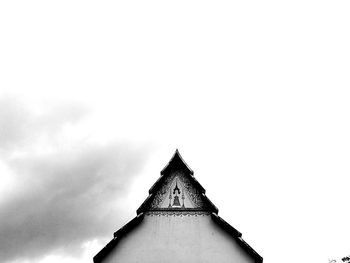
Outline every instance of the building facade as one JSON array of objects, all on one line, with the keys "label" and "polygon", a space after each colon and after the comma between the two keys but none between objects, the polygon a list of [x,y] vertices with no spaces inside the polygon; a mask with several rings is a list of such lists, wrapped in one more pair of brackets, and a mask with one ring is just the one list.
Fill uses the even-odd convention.
[{"label": "building facade", "polygon": [[149,190],[149,195],[139,208],[136,217],[120,229],[114,233],[114,237],[94,258],[94,263],[114,263],[118,262],[131,263],[143,262],[148,263],[183,263],[187,262],[196,263],[226,263],[233,262],[238,263],[263,262],[263,258],[242,239],[242,234],[218,216],[218,210],[205,194],[205,190],[193,176],[193,172],[181,157],[177,149],[175,154],[161,172],[161,176]]}]

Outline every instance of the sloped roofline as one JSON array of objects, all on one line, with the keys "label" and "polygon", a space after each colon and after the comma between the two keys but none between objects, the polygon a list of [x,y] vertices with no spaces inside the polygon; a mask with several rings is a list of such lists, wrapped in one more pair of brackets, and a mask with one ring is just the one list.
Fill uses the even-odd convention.
[{"label": "sloped roofline", "polygon": [[152,186],[149,190],[149,194],[152,194],[156,186],[160,181],[165,173],[166,169],[169,167],[176,157],[178,157],[180,160],[185,166],[190,173],[190,175],[192,179],[195,183],[201,190],[201,192],[205,194],[205,192],[206,192],[204,188],[196,179],[193,174],[195,173],[193,171],[184,160],[180,154],[178,149],[176,149],[176,150],[172,157],[166,166],[162,169],[160,173],[161,175],[158,179]]},{"label": "sloped roofline", "polygon": [[206,195],[206,191],[202,185],[197,181],[193,174],[194,174],[193,170],[189,167],[180,154],[178,149],[176,149],[176,150],[172,157],[166,166],[164,167],[160,173],[161,175],[149,190],[149,195],[137,210],[137,214],[139,214],[146,211],[146,208],[149,203],[154,195],[153,194],[156,188],[161,182],[166,172],[166,171],[171,165],[175,158],[179,158],[189,172],[190,179],[194,182],[194,184],[198,186],[201,192],[201,194],[204,199],[211,208],[211,212],[213,212],[218,213],[218,209],[209,199]]},{"label": "sloped roofline", "polygon": [[215,213],[212,213],[211,215],[214,222],[215,222],[234,238],[243,249],[249,254],[253,257],[256,263],[262,263],[263,259],[249,244],[244,241],[242,237],[242,233],[237,230],[227,222]]},{"label": "sloped roofline", "polygon": [[139,214],[134,218],[114,233],[114,238],[93,257],[93,262],[96,263],[101,262],[108,254],[117,244],[120,240],[123,237],[139,224],[143,220],[144,216],[143,212]]},{"label": "sloped roofline", "polygon": [[172,157],[168,163],[166,165],[161,171],[161,175],[163,175],[166,170],[170,165],[176,157],[180,157],[179,158],[192,175],[193,173],[193,171],[184,160],[181,155],[178,149],[176,149],[176,150]]},{"label": "sloped roofline", "polygon": [[[134,218],[114,233],[114,238],[99,252],[93,257],[93,263],[100,263],[110,252],[118,243],[122,237],[123,237],[133,229],[140,224],[143,219],[145,215],[144,213],[140,213]],[[249,244],[244,241],[242,237],[242,233],[237,230],[215,213],[213,212],[211,215],[212,220],[216,223],[226,232],[237,241],[238,244],[254,259],[255,263],[262,263],[263,259]]]},{"label": "sloped roofline", "polygon": [[146,199],[141,205],[137,211],[137,216],[117,231],[114,233],[114,237],[99,253],[94,256],[93,261],[97,263],[101,262],[110,252],[118,243],[120,239],[141,223],[145,215],[145,210],[144,209],[151,200],[154,194],[153,191],[160,182],[166,170],[175,158],[179,157],[182,163],[183,163],[190,173],[190,178],[200,187],[202,196],[208,203],[212,207],[212,211],[208,211],[211,215],[212,220],[216,223],[226,232],[235,239],[242,248],[253,258],[256,263],[263,263],[263,258],[251,247],[242,239],[242,234],[228,223],[218,216],[218,210],[215,205],[211,202],[205,194],[205,190],[195,178],[193,175],[193,172],[182,158],[177,148],[174,154],[171,159],[161,172],[161,176],[160,177],[151,188],[149,191],[149,195]]}]

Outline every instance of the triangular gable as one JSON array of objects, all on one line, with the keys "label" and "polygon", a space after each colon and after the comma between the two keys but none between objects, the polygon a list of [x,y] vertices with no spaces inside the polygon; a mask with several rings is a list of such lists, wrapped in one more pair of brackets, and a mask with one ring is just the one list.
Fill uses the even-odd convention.
[{"label": "triangular gable", "polygon": [[[178,214],[182,212],[186,214],[192,214],[187,212],[194,211],[204,211],[204,214],[209,214],[215,223],[217,223],[223,230],[231,235],[238,243],[242,248],[250,254],[256,263],[263,263],[263,258],[242,239],[242,234],[221,218],[218,215],[218,210],[205,195],[205,190],[193,176],[193,172],[183,160],[177,149],[174,155],[166,166],[161,172],[161,176],[149,191],[149,196],[140,207],[137,211],[137,216],[123,227],[114,233],[114,237],[94,258],[94,263],[100,263],[114,248],[122,238],[139,225],[147,214],[160,214],[157,212],[153,213],[152,211],[171,211],[171,214]],[[174,195],[178,197],[179,202],[175,201]],[[198,212],[194,212],[193,214],[198,214]]]},{"label": "triangular gable", "polygon": [[205,195],[205,190],[194,177],[192,171],[182,158],[178,150],[175,153],[169,162],[161,172],[161,176],[149,191],[149,196],[140,207],[137,211],[138,214],[146,211],[169,210],[179,211],[186,210],[190,210],[214,212],[216,213],[219,211]]}]

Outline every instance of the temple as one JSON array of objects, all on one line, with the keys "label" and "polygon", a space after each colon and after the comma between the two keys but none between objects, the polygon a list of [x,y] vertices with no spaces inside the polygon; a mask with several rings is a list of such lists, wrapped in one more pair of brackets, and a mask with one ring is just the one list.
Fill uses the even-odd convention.
[{"label": "temple", "polygon": [[137,216],[119,230],[114,233],[114,237],[93,259],[95,263],[101,262],[106,263],[118,262],[131,263],[141,262],[150,263],[183,263],[187,262],[200,263],[218,262],[223,263],[233,262],[237,263],[254,262],[263,262],[263,258],[242,239],[242,234],[224,220],[218,216],[218,210],[205,194],[205,190],[195,178],[192,171],[182,158],[177,149],[175,154],[161,172],[161,176],[149,190],[149,195],[137,210]]}]

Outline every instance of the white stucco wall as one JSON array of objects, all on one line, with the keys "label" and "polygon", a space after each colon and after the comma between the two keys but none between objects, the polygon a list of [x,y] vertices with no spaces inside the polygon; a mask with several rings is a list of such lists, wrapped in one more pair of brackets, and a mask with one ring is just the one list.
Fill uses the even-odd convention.
[{"label": "white stucco wall", "polygon": [[252,258],[237,244],[235,240],[219,227],[212,219],[210,215],[187,215],[183,216],[175,215],[162,216],[146,215],[140,224],[124,237],[120,241],[111,253],[104,259],[103,263],[114,263],[118,262],[129,263],[135,263],[139,262],[148,263],[180,263],[184,262],[199,263],[226,263],[230,262],[241,263],[255,262]]}]

